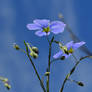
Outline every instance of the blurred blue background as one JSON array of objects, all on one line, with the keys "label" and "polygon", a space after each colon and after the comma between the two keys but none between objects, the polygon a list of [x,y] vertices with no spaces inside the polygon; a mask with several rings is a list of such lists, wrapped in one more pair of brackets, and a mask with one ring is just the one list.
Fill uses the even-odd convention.
[{"label": "blurred blue background", "polygon": [[[32,23],[33,20],[39,18],[39,19],[43,19],[58,20],[58,13],[62,13],[66,21],[69,25],[73,31],[81,40],[85,41],[87,46],[90,51],[92,51],[92,45],[91,41],[92,33],[92,15],[91,11],[92,7],[92,1],[90,0],[0,0],[0,76],[3,76],[8,78],[9,79],[12,86],[11,90],[9,92],[39,92],[43,92],[41,88],[38,80],[35,74],[32,66],[28,60],[28,58],[21,52],[16,51],[12,48],[12,44],[15,43],[19,44],[20,47],[25,48],[23,42],[24,40],[30,42],[39,48],[40,52],[39,58],[37,60],[33,60],[41,76],[43,76],[46,70],[47,65],[48,49],[48,45],[47,41],[45,37],[40,38],[40,37],[35,36],[34,31],[31,31],[27,30],[26,26],[28,23]],[[82,81],[85,85],[84,87],[80,87],[74,83],[68,82],[67,83],[65,87],[64,92],[90,92],[92,89],[92,61],[87,59],[82,62],[77,68],[75,72],[72,76],[73,79],[80,81]],[[59,90],[61,86],[66,74],[67,74],[74,64],[74,58],[73,60],[71,56],[70,58],[65,61],[54,63],[51,67],[51,69],[50,92],[59,92]],[[67,30],[65,30],[65,32],[59,35],[55,36],[58,40],[63,41],[67,40],[68,36]],[[2,83],[0,83],[0,91],[3,92],[8,92],[5,88],[4,87]],[[56,51],[53,54],[59,50],[55,47],[52,49]],[[77,57],[80,55],[80,51],[76,53]]]}]

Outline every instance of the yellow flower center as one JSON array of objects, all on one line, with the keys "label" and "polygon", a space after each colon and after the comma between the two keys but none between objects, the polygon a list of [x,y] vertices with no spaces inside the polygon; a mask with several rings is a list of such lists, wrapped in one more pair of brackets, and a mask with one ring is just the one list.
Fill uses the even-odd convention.
[{"label": "yellow flower center", "polygon": [[69,49],[65,46],[60,46],[61,50],[66,54],[69,55],[69,53],[73,53],[74,52],[73,48],[71,48],[68,50]]},{"label": "yellow flower center", "polygon": [[72,49],[71,47],[68,51],[69,53],[73,53],[74,51],[73,47]]},{"label": "yellow flower center", "polygon": [[43,28],[43,32],[44,32],[48,33],[50,30],[50,28],[48,26],[47,28]]}]

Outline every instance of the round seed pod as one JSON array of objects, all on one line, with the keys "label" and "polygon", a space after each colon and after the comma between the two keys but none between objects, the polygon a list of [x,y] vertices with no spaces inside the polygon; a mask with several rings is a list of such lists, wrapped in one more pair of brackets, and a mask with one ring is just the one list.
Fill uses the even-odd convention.
[{"label": "round seed pod", "polygon": [[35,60],[38,56],[38,54],[34,52],[31,52],[30,54]]},{"label": "round seed pod", "polygon": [[39,54],[38,48],[36,47],[32,47],[32,50],[37,54]]}]

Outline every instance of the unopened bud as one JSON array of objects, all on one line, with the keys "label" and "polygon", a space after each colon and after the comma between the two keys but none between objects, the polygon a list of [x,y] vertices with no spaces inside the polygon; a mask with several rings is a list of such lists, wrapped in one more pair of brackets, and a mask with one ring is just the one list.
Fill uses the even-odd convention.
[{"label": "unopened bud", "polygon": [[1,81],[6,82],[9,80],[6,78],[5,78]]},{"label": "unopened bud", "polygon": [[8,79],[6,78],[1,77],[2,82],[3,82],[5,87],[9,90],[11,87],[11,86]]},{"label": "unopened bud", "polygon": [[80,86],[84,86],[85,85],[81,82],[78,82],[76,83]]},{"label": "unopened bud", "polygon": [[16,44],[14,44],[13,48],[16,48],[14,49],[19,50],[20,49],[18,45]]},{"label": "unopened bud", "polygon": [[38,48],[36,47],[32,47],[32,49],[35,53],[39,54]]},{"label": "unopened bud", "polygon": [[38,56],[38,54],[32,51],[30,54],[35,60]]},{"label": "unopened bud", "polygon": [[48,76],[50,73],[51,72],[45,72],[45,76]]},{"label": "unopened bud", "polygon": [[9,90],[11,87],[12,86],[7,83],[5,83],[4,86]]}]

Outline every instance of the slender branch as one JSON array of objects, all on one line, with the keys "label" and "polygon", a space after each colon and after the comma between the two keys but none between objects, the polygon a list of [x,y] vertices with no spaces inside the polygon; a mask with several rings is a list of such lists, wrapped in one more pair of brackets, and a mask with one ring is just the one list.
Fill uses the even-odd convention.
[{"label": "slender branch", "polygon": [[44,92],[46,92],[46,90],[42,81],[39,75],[33,62],[29,54],[27,45],[24,40],[25,48],[26,46],[26,51],[27,53],[26,54],[28,57],[33,67],[38,78],[40,82],[40,84]]},{"label": "slender branch", "polygon": [[76,68],[80,62],[82,60],[83,60],[87,58],[92,58],[92,56],[85,56],[81,58],[80,57],[79,62],[78,60],[74,66],[66,76],[63,82],[62,86],[60,90],[60,92],[64,92],[63,91],[65,84],[69,78],[74,72]]},{"label": "slender branch", "polygon": [[[51,41],[49,44],[49,49],[48,62],[48,72],[50,72],[50,64],[51,52]],[[49,85],[50,73],[47,77],[47,92],[49,92]]]},{"label": "slender branch", "polygon": [[[47,39],[49,43],[49,49],[48,62],[48,72],[50,72],[50,64],[51,60],[49,59],[51,59],[51,55],[52,43],[54,39],[54,35],[51,40],[50,42],[49,39]],[[50,74],[48,74],[47,79],[47,92],[49,92],[49,86]]]}]

